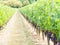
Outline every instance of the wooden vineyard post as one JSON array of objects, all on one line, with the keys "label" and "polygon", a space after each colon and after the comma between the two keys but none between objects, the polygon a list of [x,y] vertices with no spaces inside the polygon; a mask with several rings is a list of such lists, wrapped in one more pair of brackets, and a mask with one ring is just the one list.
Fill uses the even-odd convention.
[{"label": "wooden vineyard post", "polygon": [[39,36],[40,34],[40,26],[38,26]]},{"label": "wooden vineyard post", "polygon": [[50,45],[50,42],[49,44],[51,36],[52,33],[50,31],[47,33],[47,37],[48,45]]},{"label": "wooden vineyard post", "polygon": [[48,31],[45,31],[45,38],[47,35]]},{"label": "wooden vineyard post", "polygon": [[47,39],[48,45],[50,45],[49,41],[49,37],[47,37]]},{"label": "wooden vineyard post", "polygon": [[40,37],[40,26],[37,26],[37,32]]},{"label": "wooden vineyard post", "polygon": [[0,31],[2,27],[3,26],[0,26]]},{"label": "wooden vineyard post", "polygon": [[44,28],[42,31],[42,36],[44,41]]}]

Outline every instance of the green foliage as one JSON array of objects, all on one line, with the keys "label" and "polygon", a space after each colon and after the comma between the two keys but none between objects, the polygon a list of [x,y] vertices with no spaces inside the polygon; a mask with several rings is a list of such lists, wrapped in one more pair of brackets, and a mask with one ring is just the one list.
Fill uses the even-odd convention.
[{"label": "green foliage", "polygon": [[55,0],[41,0],[37,1],[37,2],[30,5],[24,7],[19,10],[24,14],[25,14],[26,18],[27,16],[28,18],[31,22],[33,22],[38,26],[40,26],[40,29],[44,29],[50,31],[51,31],[51,32],[56,34],[57,38],[60,37],[60,33],[59,35],[60,31],[60,12],[59,14],[60,10],[60,5],[59,4],[60,2]]},{"label": "green foliage", "polygon": [[29,0],[30,3],[32,3],[38,0]]},{"label": "green foliage", "polygon": [[33,3],[38,0],[1,0],[0,3],[1,4],[7,5],[12,7],[17,8],[19,7],[20,9],[20,7],[25,6],[29,4]]},{"label": "green foliage", "polygon": [[13,8],[6,6],[0,4],[0,26],[3,26],[6,22],[7,24],[7,22],[13,14],[15,10]]},{"label": "green foliage", "polygon": [[10,6],[14,8],[18,8],[19,6],[19,8],[22,7],[22,3],[19,1],[13,0],[9,0],[7,1],[0,1],[0,4],[2,4]]}]

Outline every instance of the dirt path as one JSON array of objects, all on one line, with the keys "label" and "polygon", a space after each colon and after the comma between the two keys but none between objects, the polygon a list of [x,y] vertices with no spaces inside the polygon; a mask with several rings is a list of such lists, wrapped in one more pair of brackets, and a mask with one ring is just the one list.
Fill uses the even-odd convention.
[{"label": "dirt path", "polygon": [[39,37],[36,32],[35,30],[37,30],[33,27],[32,26],[30,23],[29,24],[27,20],[25,20],[25,19],[17,9],[16,13],[15,13],[7,24],[5,28],[1,31],[0,32],[0,45],[47,45],[46,37],[44,41],[43,41],[41,36]]},{"label": "dirt path", "polygon": [[[20,15],[20,13],[19,15],[17,10],[16,12],[7,24],[7,26],[5,27],[6,28],[1,31],[0,32],[0,45],[33,45],[33,44],[30,39],[28,36],[27,38],[28,34],[27,36],[25,31],[24,33],[24,30],[28,30],[24,27],[23,21],[22,23],[22,19]],[[28,39],[29,39],[29,40],[28,41]]]}]

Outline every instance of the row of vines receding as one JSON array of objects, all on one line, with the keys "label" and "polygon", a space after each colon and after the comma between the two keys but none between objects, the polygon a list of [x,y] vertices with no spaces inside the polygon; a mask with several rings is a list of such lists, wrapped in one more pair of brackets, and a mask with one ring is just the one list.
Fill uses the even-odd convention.
[{"label": "row of vines receding", "polygon": [[[34,27],[38,29],[38,30],[40,34],[40,29],[42,31],[43,35],[45,34],[47,36],[48,44],[49,45],[49,40],[51,39],[54,43],[54,45],[58,44],[59,45],[60,45],[60,1],[58,0],[39,0],[41,1],[37,1],[37,2],[30,5],[24,7],[19,10],[24,14],[26,15],[24,15],[29,21],[30,22],[34,25]],[[43,38],[44,40],[44,37]]]}]

